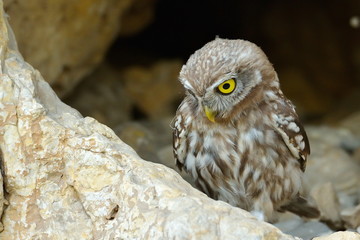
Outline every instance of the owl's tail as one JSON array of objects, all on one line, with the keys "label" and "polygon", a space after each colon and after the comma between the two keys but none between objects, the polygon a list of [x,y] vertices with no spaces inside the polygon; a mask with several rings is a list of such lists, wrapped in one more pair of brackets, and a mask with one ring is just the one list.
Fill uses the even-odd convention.
[{"label": "owl's tail", "polygon": [[289,204],[282,206],[281,205],[280,211],[288,211],[293,213],[301,217],[313,219],[311,218],[319,218],[320,216],[320,212],[316,207],[312,206],[309,205],[308,201],[304,198],[298,195],[295,199],[292,200]]}]

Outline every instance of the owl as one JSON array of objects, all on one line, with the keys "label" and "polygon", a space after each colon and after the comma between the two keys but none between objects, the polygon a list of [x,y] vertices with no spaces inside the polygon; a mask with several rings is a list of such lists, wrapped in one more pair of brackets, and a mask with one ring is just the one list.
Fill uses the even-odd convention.
[{"label": "owl", "polygon": [[179,78],[185,89],[186,95],[179,107],[172,124],[173,132],[173,147],[176,164],[181,171],[183,169],[192,176],[198,188],[212,198],[224,201],[234,206],[242,208],[251,212],[260,219],[268,221],[275,221],[278,212],[290,211],[302,216],[311,218],[319,216],[318,210],[310,205],[299,194],[302,184],[302,176],[305,169],[307,156],[310,152],[309,142],[292,103],[286,98],[280,89],[278,77],[272,65],[259,47],[248,41],[216,38],[191,55],[187,62],[180,71]]}]

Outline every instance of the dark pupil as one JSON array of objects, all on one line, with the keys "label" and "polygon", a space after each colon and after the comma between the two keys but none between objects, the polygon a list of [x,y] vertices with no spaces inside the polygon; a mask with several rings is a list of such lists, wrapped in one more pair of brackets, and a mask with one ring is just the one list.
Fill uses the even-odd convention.
[{"label": "dark pupil", "polygon": [[223,86],[224,89],[229,89],[230,88],[230,84],[229,83],[225,83]]}]

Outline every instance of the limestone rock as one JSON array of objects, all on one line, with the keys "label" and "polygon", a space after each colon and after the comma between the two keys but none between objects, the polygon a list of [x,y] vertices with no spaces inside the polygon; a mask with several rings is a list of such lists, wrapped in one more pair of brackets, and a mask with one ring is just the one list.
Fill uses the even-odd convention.
[{"label": "limestone rock", "polygon": [[[294,239],[271,225],[257,220],[247,212],[222,202],[212,200],[190,186],[177,174],[165,166],[144,161],[115,135],[112,130],[89,117],[83,118],[77,111],[62,103],[37,71],[24,61],[17,51],[14,39],[7,25],[2,11],[0,11],[0,133],[0,148],[2,152],[2,168],[4,175],[6,198],[9,204],[3,211],[2,222],[5,228],[0,234],[0,239],[194,239]],[[0,10],[4,3],[0,0]]]},{"label": "limestone rock", "polygon": [[63,95],[73,88],[80,79],[93,70],[96,65],[100,63],[109,46],[117,35],[122,26],[121,18],[130,7],[134,0],[91,0],[69,1],[62,0],[58,1],[38,0],[31,1],[25,0],[6,0],[4,4],[6,12],[10,17],[10,22],[13,28],[18,41],[19,47],[25,59],[41,72],[44,77],[54,88],[58,94]]},{"label": "limestone rock", "polygon": [[355,229],[359,228],[360,230],[360,203],[358,206],[351,208],[344,209],[341,213],[341,216],[347,226],[347,227]]},{"label": "limestone rock", "polygon": [[140,31],[152,21],[154,17],[154,12],[155,2],[157,2],[157,0],[133,0],[133,4],[131,6],[124,14],[122,18],[123,24],[123,25],[120,31],[120,35],[123,36],[128,36]]},{"label": "limestone rock", "polygon": [[313,239],[314,240],[360,240],[360,234],[358,233],[346,231],[342,232],[337,232],[327,236],[318,237]]},{"label": "limestone rock", "polygon": [[[182,64],[180,60],[163,61],[156,62],[151,66],[133,65],[122,69],[118,69],[107,63],[102,63],[93,74],[85,78],[75,91],[71,94],[64,101],[81,112],[84,116],[90,116],[111,127],[115,127],[124,123],[131,119],[148,118],[162,121],[162,118],[173,117],[183,95],[183,89],[177,78]],[[169,131],[170,118],[165,131]],[[172,139],[167,140],[169,144]]]},{"label": "limestone rock", "polygon": [[123,72],[122,77],[125,84],[124,89],[135,103],[140,111],[152,119],[158,119],[165,116],[174,115],[176,107],[183,96],[183,89],[178,79],[178,75],[182,65],[181,60],[173,60],[169,61],[161,61],[148,68],[146,68],[139,66],[134,66],[130,67]]},{"label": "limestone rock", "polygon": [[304,179],[305,186],[309,192],[315,185],[315,183],[320,185],[329,182],[333,184],[337,193],[342,193],[359,198],[360,194],[360,166],[349,153],[349,150],[357,148],[360,144],[360,137],[352,134],[349,130],[341,128],[321,127],[318,126],[314,127],[308,127],[306,128],[311,147],[311,153],[309,157]]},{"label": "limestone rock", "polygon": [[340,229],[343,228],[343,223],[340,214],[340,206],[338,198],[333,186],[331,183],[326,183],[321,185],[317,185],[311,190],[311,195],[315,201],[317,206],[321,213],[321,217],[322,221],[327,222],[331,226],[336,229]]},{"label": "limestone rock", "polygon": [[[4,210],[5,204],[6,202],[4,194],[4,190],[3,187],[0,187],[0,217],[1,217]],[[2,173],[0,173],[0,186],[3,186],[3,180]],[[0,221],[0,232],[3,231],[3,225]],[[0,159],[2,162],[1,156]]]},{"label": "limestone rock", "polygon": [[165,118],[161,120],[151,121],[128,122],[120,125],[114,130],[117,135],[127,144],[128,144],[138,153],[140,157],[149,161],[162,164],[177,171],[185,180],[194,186],[194,182],[191,176],[184,171],[179,171],[179,169],[175,166],[175,162],[173,154],[172,139],[172,130],[169,126],[172,118]]},{"label": "limestone rock", "polygon": [[352,133],[353,134],[360,137],[360,111],[359,111],[352,114],[341,121],[339,125],[344,128],[350,130]]},{"label": "limestone rock", "polygon": [[110,127],[114,127],[124,122],[128,121],[131,117],[131,113],[134,103],[133,103],[124,89],[123,84],[119,76],[119,72],[108,64],[103,62],[92,74],[85,78],[83,80],[68,97],[64,99],[64,102],[77,109],[83,116],[90,116],[107,125]]},{"label": "limestone rock", "polygon": [[358,148],[354,151],[354,158],[357,162],[359,165],[360,163],[360,147]]},{"label": "limestone rock", "polygon": [[[311,115],[337,111],[336,105],[354,90],[354,87],[359,86],[359,47],[358,40],[360,31],[349,31],[348,22],[354,9],[360,9],[359,1],[350,0],[345,2],[341,6],[335,2],[327,2],[326,7],[321,2],[307,1],[299,2],[295,5],[289,2],[271,2],[257,19],[262,30],[258,37],[264,37],[267,41],[269,50],[274,53],[271,58],[277,69],[284,92],[294,93],[292,100],[304,109],[309,109]],[[344,19],[342,24],[328,24],[339,20]],[[352,103],[358,105],[359,97]],[[287,73],[294,72],[294,78]],[[308,10],[305,18],[304,9]],[[310,84],[311,88],[306,87]]]},{"label": "limestone rock", "polygon": [[[317,221],[306,221],[295,215],[291,216],[289,216],[287,220],[276,223],[275,226],[285,233],[295,236],[299,237],[302,239],[312,239],[316,236],[328,235],[329,234],[334,232],[334,231],[330,229],[327,225],[321,222]],[[290,213],[286,213],[285,215],[289,214]]]}]

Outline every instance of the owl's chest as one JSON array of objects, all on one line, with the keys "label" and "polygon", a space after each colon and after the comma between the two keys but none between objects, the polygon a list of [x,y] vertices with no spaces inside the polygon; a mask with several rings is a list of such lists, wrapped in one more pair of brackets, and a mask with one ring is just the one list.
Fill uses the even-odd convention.
[{"label": "owl's chest", "polygon": [[187,136],[188,149],[185,164],[186,169],[196,177],[199,173],[198,171],[208,171],[210,175],[218,174],[229,175],[234,178],[240,178],[241,170],[245,168],[244,164],[248,164],[266,167],[271,167],[274,160],[278,157],[277,153],[282,147],[276,144],[278,137],[276,133],[271,129],[264,126],[253,127],[247,127],[240,125],[228,127],[207,129],[193,129]]}]

